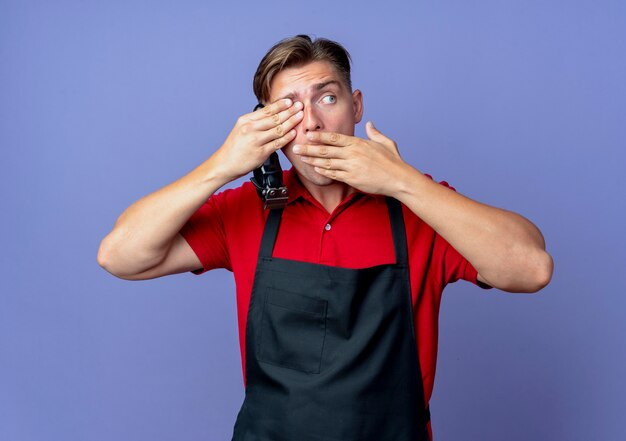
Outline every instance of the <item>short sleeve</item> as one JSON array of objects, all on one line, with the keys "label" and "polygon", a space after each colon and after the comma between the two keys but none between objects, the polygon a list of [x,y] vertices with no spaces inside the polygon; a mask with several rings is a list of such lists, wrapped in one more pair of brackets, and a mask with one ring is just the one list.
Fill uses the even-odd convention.
[{"label": "short sleeve", "polygon": [[454,248],[446,242],[446,249],[444,255],[444,279],[445,283],[452,283],[460,279],[462,279],[472,283],[484,289],[491,289],[492,287],[482,282],[477,279],[477,271],[470,262],[466,259]]},{"label": "short sleeve", "polygon": [[218,268],[225,268],[232,271],[221,207],[224,201],[224,192],[211,196],[190,218],[184,225],[180,231],[180,233],[190,246],[199,259],[203,267],[192,272],[198,275],[210,270]]}]

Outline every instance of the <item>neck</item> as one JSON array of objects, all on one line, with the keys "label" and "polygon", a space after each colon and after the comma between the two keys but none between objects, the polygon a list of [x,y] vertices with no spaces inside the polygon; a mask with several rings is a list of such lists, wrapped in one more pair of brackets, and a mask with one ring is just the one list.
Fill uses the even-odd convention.
[{"label": "neck", "polygon": [[302,183],[314,198],[325,208],[328,213],[332,213],[339,204],[349,195],[355,192],[354,188],[345,183],[336,181],[328,185],[322,186],[316,185],[306,180],[301,180]]}]

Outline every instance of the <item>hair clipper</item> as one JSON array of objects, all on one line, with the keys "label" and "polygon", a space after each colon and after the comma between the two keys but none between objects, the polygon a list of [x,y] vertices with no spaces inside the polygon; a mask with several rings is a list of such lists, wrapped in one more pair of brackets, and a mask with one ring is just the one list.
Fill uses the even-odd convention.
[{"label": "hair clipper", "polygon": [[[287,187],[283,185],[282,180],[283,173],[277,152],[273,152],[264,162],[261,166],[253,171],[253,176],[250,180],[256,188],[259,196],[264,203],[264,209],[277,209],[282,208],[286,205],[288,198],[288,191]],[[254,111],[264,107],[264,105],[259,103],[255,106]]]}]

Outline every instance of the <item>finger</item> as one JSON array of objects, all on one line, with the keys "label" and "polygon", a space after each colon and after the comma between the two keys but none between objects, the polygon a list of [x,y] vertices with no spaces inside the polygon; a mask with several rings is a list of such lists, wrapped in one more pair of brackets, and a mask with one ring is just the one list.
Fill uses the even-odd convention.
[{"label": "finger", "polygon": [[269,141],[261,147],[264,151],[264,154],[268,155],[284,147],[296,137],[296,130],[291,130],[282,136]]},{"label": "finger", "polygon": [[301,102],[297,102],[290,107],[280,112],[266,117],[254,123],[257,130],[267,130],[275,127],[280,124],[284,123],[287,119],[296,114],[303,106]]},{"label": "finger", "polygon": [[317,158],[306,156],[301,156],[300,159],[307,164],[327,170],[336,170],[347,171],[347,162],[341,159],[335,158]]},{"label": "finger", "polygon": [[349,155],[344,147],[330,146],[326,145],[298,144],[294,145],[293,152],[299,155],[304,155],[312,157],[317,157],[324,158],[328,157],[333,158],[339,158],[344,159]]},{"label": "finger", "polygon": [[381,133],[381,132],[376,129],[371,121],[366,122],[366,133],[369,139],[374,140],[372,141],[380,142],[389,141],[389,138],[388,138]]},{"label": "finger", "polygon": [[396,153],[398,155],[400,154],[398,147],[395,141],[382,134],[378,129],[376,129],[371,121],[368,121],[366,125],[366,132],[369,139],[380,144],[384,146],[389,150]]},{"label": "finger", "polygon": [[349,145],[354,137],[334,132],[321,132],[316,131],[307,133],[307,138],[311,141],[315,142],[319,144],[324,144],[336,146],[344,146]]},{"label": "finger", "polygon": [[292,106],[293,104],[292,100],[288,99],[280,99],[267,106],[266,106],[255,111],[250,114],[250,121],[257,121],[285,110]]},{"label": "finger", "polygon": [[337,170],[333,169],[329,170],[322,168],[318,167],[314,167],[314,170],[318,173],[324,176],[326,176],[332,179],[340,181],[345,182],[348,176],[348,172],[340,170]]},{"label": "finger", "polygon": [[275,139],[283,136],[295,127],[302,119],[303,115],[303,111],[299,111],[293,115],[283,122],[273,126],[269,129],[262,132],[261,138],[262,142],[267,143]]}]

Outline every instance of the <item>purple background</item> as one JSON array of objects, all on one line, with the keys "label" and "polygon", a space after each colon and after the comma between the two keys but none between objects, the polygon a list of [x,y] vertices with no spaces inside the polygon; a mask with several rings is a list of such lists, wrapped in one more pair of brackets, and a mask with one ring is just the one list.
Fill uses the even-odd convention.
[{"label": "purple background", "polygon": [[541,294],[528,296],[483,291],[463,281],[448,287],[442,303],[439,365],[432,405],[435,440],[623,440],[626,387],[625,217],[626,65],[626,1],[551,1],[285,2],[261,1],[252,3],[123,1],[0,1],[0,117],[1,173],[0,439],[10,441],[71,440],[229,440],[243,394],[232,275],[223,269],[198,277],[188,274],[141,282],[121,281],[107,274],[95,263],[98,244],[127,205],[193,169],[220,145],[238,116],[252,109],[251,77],[261,56],[278,39],[304,32],[342,41],[354,57],[354,85],[364,92],[365,117],[397,142],[406,161],[473,198],[522,213],[541,227],[556,265],[552,283]]}]

